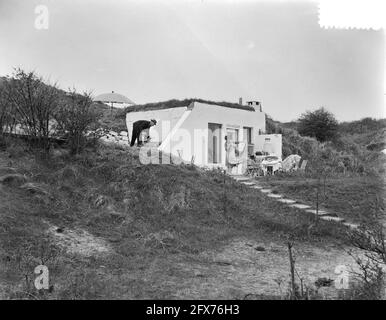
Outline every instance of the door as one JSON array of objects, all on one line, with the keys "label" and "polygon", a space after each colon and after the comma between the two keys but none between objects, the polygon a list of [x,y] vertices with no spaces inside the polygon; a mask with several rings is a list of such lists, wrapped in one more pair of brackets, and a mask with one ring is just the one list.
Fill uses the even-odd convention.
[{"label": "door", "polygon": [[221,163],[221,124],[209,123],[208,124],[208,163],[214,164]]}]

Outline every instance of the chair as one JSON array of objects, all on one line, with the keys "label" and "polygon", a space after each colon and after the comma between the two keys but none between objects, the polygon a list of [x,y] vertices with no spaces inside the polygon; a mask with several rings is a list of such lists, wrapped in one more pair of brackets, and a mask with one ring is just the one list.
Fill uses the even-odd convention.
[{"label": "chair", "polygon": [[247,175],[251,175],[252,177],[259,176],[262,174],[261,166],[259,161],[256,161],[251,159],[247,159],[247,169],[246,171]]}]

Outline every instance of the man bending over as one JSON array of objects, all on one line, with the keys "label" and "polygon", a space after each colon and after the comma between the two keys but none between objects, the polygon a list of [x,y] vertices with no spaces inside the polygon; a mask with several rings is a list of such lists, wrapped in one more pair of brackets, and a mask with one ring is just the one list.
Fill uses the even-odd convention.
[{"label": "man bending over", "polygon": [[148,129],[153,126],[156,125],[157,121],[153,119],[149,121],[145,120],[139,120],[133,123],[133,127],[132,134],[131,142],[130,146],[134,146],[136,140],[137,140],[137,144],[139,147],[142,143],[142,141],[140,141],[140,135],[142,131]]}]

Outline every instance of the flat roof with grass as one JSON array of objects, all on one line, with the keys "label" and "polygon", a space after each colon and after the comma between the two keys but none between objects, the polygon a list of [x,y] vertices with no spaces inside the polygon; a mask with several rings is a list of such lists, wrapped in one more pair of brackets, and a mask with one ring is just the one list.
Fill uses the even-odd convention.
[{"label": "flat roof with grass", "polygon": [[149,103],[140,105],[136,105],[128,107],[124,110],[128,113],[129,112],[147,111],[154,110],[159,110],[172,108],[185,107],[189,106],[192,102],[196,102],[203,103],[211,105],[215,105],[224,107],[244,110],[249,111],[255,111],[254,107],[239,104],[235,103],[225,102],[216,102],[207,100],[199,99],[195,99],[188,99],[180,100],[174,99],[166,101],[161,102]]}]

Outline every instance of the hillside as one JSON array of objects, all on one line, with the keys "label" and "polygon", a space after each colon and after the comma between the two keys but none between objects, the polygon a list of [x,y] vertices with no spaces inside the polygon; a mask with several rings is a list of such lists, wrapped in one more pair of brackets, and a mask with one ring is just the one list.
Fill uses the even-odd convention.
[{"label": "hillside", "polygon": [[92,107],[96,110],[96,112],[100,114],[99,125],[100,127],[117,132],[123,131],[127,131],[125,119],[125,114],[124,110],[113,108],[103,103],[98,102],[94,102]]},{"label": "hillside", "polygon": [[[347,248],[347,228],[334,222],[316,221],[313,214],[288,207],[256,190],[247,187],[216,170],[208,171],[192,165],[142,165],[139,161],[138,149],[125,146],[97,145],[88,148],[80,155],[70,156],[67,150],[53,148],[48,156],[42,157],[40,151],[27,147],[21,140],[5,137],[0,152],[0,267],[0,298],[45,299],[241,299],[249,295],[258,298],[279,298],[283,295],[276,284],[288,282],[288,262],[287,241],[294,241],[299,258],[297,262],[298,270],[307,283],[313,284],[320,277],[333,278],[336,264],[352,265],[353,261],[342,248]],[[323,206],[350,221],[358,222],[369,221],[373,212],[369,209],[384,191],[382,179],[375,179],[380,173],[360,169],[359,157],[379,154],[368,150],[362,155],[363,147],[351,142],[343,144],[347,155],[353,156],[352,175],[334,174],[327,182],[327,191],[333,195]],[[341,154],[338,144],[320,144],[314,139],[301,136],[293,129],[283,127],[281,123],[267,117],[267,131],[283,133],[283,154],[298,153],[308,158],[309,164],[304,175],[282,175],[260,179],[263,184],[284,195],[311,205],[315,205],[315,190],[320,182],[315,176],[314,165],[319,163],[321,158],[330,160]],[[111,109],[103,104],[93,104],[101,118],[98,125],[116,131],[125,130],[125,110]],[[45,264],[50,270],[50,290],[36,291],[33,284],[35,266]],[[186,104],[189,100],[173,101],[153,105],[161,108]],[[350,136],[356,134],[353,128],[344,135]],[[370,141],[378,141],[375,134]],[[366,131],[357,134],[371,134]],[[336,295],[333,290],[327,294]],[[363,198],[363,188],[367,193]]]},{"label": "hillside", "polygon": [[[40,160],[25,150],[22,145],[15,143],[5,151],[0,152],[0,209],[2,213],[0,217],[0,269],[6,271],[0,275],[0,297],[37,299],[130,298],[241,298],[248,294],[279,295],[274,281],[278,277],[286,278],[288,273],[285,239],[295,239],[297,248],[305,256],[298,262],[302,273],[312,282],[319,277],[333,275],[332,264],[347,258],[337,245],[344,232],[334,223],[322,222],[309,234],[308,228],[314,217],[288,208],[216,171],[203,171],[193,166],[179,165],[141,165],[138,160],[138,150],[103,146],[98,151],[88,150],[83,156],[69,157],[64,150],[55,150],[50,160]],[[49,267],[52,289],[39,294],[33,289],[34,267],[42,263]]]},{"label": "hillside", "polygon": [[[356,144],[359,146],[371,151],[380,151],[386,147],[386,119],[362,118],[364,119],[348,122],[343,122],[339,123],[338,132],[338,140],[343,139],[347,142]],[[267,117],[267,126],[270,131],[280,131],[284,133],[298,130],[296,121],[282,123],[275,121],[269,117]]]}]

